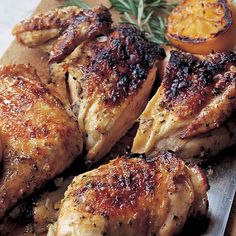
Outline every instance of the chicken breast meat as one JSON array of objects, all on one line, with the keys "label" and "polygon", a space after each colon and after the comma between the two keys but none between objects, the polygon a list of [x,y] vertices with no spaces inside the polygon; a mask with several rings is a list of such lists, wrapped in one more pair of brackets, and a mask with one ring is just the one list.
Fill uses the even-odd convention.
[{"label": "chicken breast meat", "polygon": [[75,113],[77,114],[80,127],[84,133],[88,161],[95,162],[102,158],[123,135],[130,129],[145,107],[151,91],[153,83],[156,77],[157,65],[158,60],[163,59],[165,55],[164,50],[153,43],[147,41],[142,33],[133,26],[129,25],[119,25],[107,36],[98,38],[93,41],[88,41],[81,44],[66,62],[60,66],[66,68],[68,74],[67,89],[67,95]]},{"label": "chicken breast meat", "polygon": [[3,153],[3,157],[1,165],[0,184],[0,219],[2,219],[8,210],[14,206],[19,200],[28,195],[61,172],[72,163],[73,160],[81,153],[83,145],[82,136],[78,128],[78,124],[73,118],[68,116],[60,101],[51,95],[48,90],[41,84],[34,68],[27,65],[8,65],[0,67],[0,113],[1,117],[0,122],[1,137]]},{"label": "chicken breast meat", "polygon": [[136,136],[134,140],[132,151],[140,153],[146,153],[150,154],[164,150],[171,150],[178,153],[182,157],[186,159],[196,157],[211,156],[216,154],[223,149],[236,143],[236,121],[234,117],[234,113],[236,102],[236,52],[217,53],[204,57],[200,56],[196,56],[176,50],[171,50],[164,65],[163,80],[161,85],[141,116],[139,128]]},{"label": "chicken breast meat", "polygon": [[180,232],[188,217],[199,215],[205,215],[207,211],[207,196],[208,184],[205,174],[197,167],[188,167],[182,160],[177,158],[171,153],[163,153],[151,159],[147,158],[143,155],[130,154],[119,157],[108,164],[86,173],[80,175],[73,180],[66,193],[61,207],[58,220],[54,227],[50,228],[48,236],[62,235],[81,236],[95,236],[110,235],[117,236],[156,235],[165,236],[175,235]]}]

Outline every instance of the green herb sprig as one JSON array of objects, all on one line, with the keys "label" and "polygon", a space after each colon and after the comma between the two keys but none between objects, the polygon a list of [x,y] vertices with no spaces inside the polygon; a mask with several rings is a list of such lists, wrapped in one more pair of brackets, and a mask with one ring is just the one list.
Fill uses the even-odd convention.
[{"label": "green herb sprig", "polygon": [[[167,18],[166,17],[170,12],[178,3],[171,3],[164,0],[109,0],[111,4],[112,8],[113,8],[121,14],[121,23],[129,23],[137,26],[140,30],[145,32],[147,38],[152,41],[159,44],[166,44],[168,43],[165,37],[165,26],[167,22]],[[75,5],[84,8],[90,7],[81,0],[68,0],[65,5]]]},{"label": "green herb sprig", "polygon": [[164,0],[109,0],[114,8],[114,9],[122,14],[121,19],[122,23],[129,23],[137,26],[141,30],[145,32],[148,39],[156,43],[163,44],[167,43],[165,36],[165,26],[167,22],[167,18],[166,17],[170,12],[177,4],[175,3],[169,3]]}]

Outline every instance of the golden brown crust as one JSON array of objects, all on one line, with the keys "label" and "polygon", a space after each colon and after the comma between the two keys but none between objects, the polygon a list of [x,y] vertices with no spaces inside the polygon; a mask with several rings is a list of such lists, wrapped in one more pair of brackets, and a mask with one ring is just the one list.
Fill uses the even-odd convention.
[{"label": "golden brown crust", "polygon": [[37,74],[35,69],[31,66],[26,64],[21,64],[23,65],[10,65],[0,66],[0,79],[5,79],[3,78],[9,77],[22,78],[27,77],[31,80],[34,80],[39,81],[39,78]]},{"label": "golden brown crust", "polygon": [[63,60],[68,55],[82,42],[95,37],[101,34],[104,34],[110,31],[112,21],[110,12],[106,7],[102,6],[93,9],[80,9],[76,7],[67,7],[50,11],[46,13],[37,15],[16,25],[13,31],[13,35],[15,35],[18,41],[26,46],[33,47],[39,46],[55,38],[60,37],[52,44],[52,48],[50,51],[50,57],[49,59],[50,63],[59,62]]},{"label": "golden brown crust", "polygon": [[112,21],[111,19],[111,15],[108,9],[102,6],[92,10],[88,10],[84,9],[78,14],[74,16],[70,24],[67,29],[63,32],[62,36],[57,39],[53,46],[52,50],[50,53],[49,63],[60,62],[68,55],[82,42],[88,39],[94,38],[99,35],[107,33],[110,30]]},{"label": "golden brown crust", "polygon": [[207,204],[207,198],[206,193],[208,186],[205,176],[198,168],[194,167],[188,168],[182,160],[175,158],[175,155],[167,152],[151,158],[138,154],[127,154],[119,157],[108,164],[76,177],[68,189],[62,202],[62,207],[60,211],[57,228],[56,235],[67,235],[72,232],[77,232],[76,235],[83,235],[87,233],[100,232],[96,235],[160,235],[165,236],[179,233],[186,220],[190,215],[199,213],[201,215],[206,214]]},{"label": "golden brown crust", "polygon": [[27,32],[46,30],[53,29],[59,29],[59,31],[62,31],[66,29],[72,22],[75,16],[79,14],[81,10],[77,7],[67,7],[65,8],[60,8],[52,10],[46,13],[43,13],[35,15],[29,19],[25,20],[24,20],[15,26],[12,33],[16,36],[17,40],[23,44],[25,44],[21,37],[21,34]]},{"label": "golden brown crust", "polygon": [[[108,168],[104,174],[100,175],[91,179],[86,180],[86,175],[84,175],[85,180],[84,187],[80,188],[74,193],[75,197],[75,201],[80,202],[81,197],[89,194],[90,190],[94,191],[92,192],[93,201],[88,198],[85,199],[89,202],[84,202],[85,206],[89,208],[92,214],[98,214],[102,215],[106,217],[112,217],[122,215],[129,215],[129,211],[136,211],[135,209],[139,207],[139,198],[145,195],[148,196],[144,201],[149,202],[148,198],[152,198],[154,193],[155,187],[160,179],[156,179],[156,174],[157,164],[153,160],[147,163],[142,159],[142,155],[139,155],[141,159],[136,162],[131,161],[125,157],[116,159]],[[111,172],[112,176],[107,173]]]},{"label": "golden brown crust", "polygon": [[[163,81],[164,95],[161,105],[167,109],[172,111],[182,120],[196,117],[189,127],[183,132],[182,137],[185,138],[194,136],[200,133],[206,132],[217,127],[230,116],[235,107],[236,97],[235,99],[236,91],[235,83],[236,73],[236,56],[235,52],[218,53],[210,55],[202,59],[189,54],[174,50],[170,52],[170,59],[166,68],[166,73]],[[215,106],[211,105],[216,101]]]},{"label": "golden brown crust", "polygon": [[28,31],[40,30],[56,28],[65,29],[72,23],[74,17],[80,13],[81,11],[82,10],[77,7],[68,7],[64,8],[60,8],[54,9],[46,13],[43,13],[35,15],[32,18],[28,19],[22,21],[14,27],[13,32],[14,35]]},{"label": "golden brown crust", "polygon": [[133,26],[129,25],[118,25],[108,36],[103,39],[91,42],[88,42],[82,45],[80,56],[75,59],[69,67],[74,67],[73,69],[83,70],[84,78],[82,86],[83,92],[83,96],[90,97],[94,92],[98,92],[107,106],[113,106],[121,103],[124,99],[137,93],[148,76],[149,71],[153,67],[155,62],[164,58],[165,55],[164,50],[155,44],[147,41],[142,33]]},{"label": "golden brown crust", "polygon": [[34,68],[27,65],[9,65],[0,68],[0,110],[1,118],[0,123],[1,135],[1,139],[3,143],[3,154],[2,169],[0,177],[0,219],[5,215],[7,210],[14,206],[16,202],[32,192],[44,184],[45,182],[61,172],[79,155],[82,150],[82,136],[75,121],[70,117],[64,109],[60,101],[51,95],[48,91],[40,82]]},{"label": "golden brown crust", "polygon": [[[176,159],[174,154],[169,152],[164,152],[153,158],[148,158],[143,154],[130,154],[121,156],[112,161],[112,165],[107,165],[108,169],[101,173],[97,170],[98,175],[94,175],[91,179],[84,174],[83,175],[83,186],[73,193],[75,197],[76,204],[81,204],[80,199],[86,195],[89,195],[91,190],[93,191],[92,195],[93,201],[91,201],[91,198],[87,198],[80,207],[87,206],[92,214],[99,214],[109,218],[110,217],[125,215],[129,215],[130,210],[136,212],[142,204],[140,201],[150,202],[154,197],[157,188],[159,188],[160,193],[164,193],[161,190],[161,184],[166,184],[167,179],[173,179],[174,182],[168,182],[168,191],[175,193],[176,189],[175,185],[182,177],[178,180],[178,176],[185,175],[187,178],[184,168],[184,162],[180,159]],[[200,175],[203,180],[205,186],[206,184],[206,191],[209,187],[207,178],[202,170],[196,166],[193,169]],[[145,199],[142,197],[146,196]]]}]

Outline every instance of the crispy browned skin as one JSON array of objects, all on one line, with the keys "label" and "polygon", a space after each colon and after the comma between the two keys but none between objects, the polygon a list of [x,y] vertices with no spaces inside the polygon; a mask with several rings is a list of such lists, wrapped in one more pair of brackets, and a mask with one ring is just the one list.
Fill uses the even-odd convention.
[{"label": "crispy browned skin", "polygon": [[120,236],[130,236],[134,235],[147,236],[156,235],[165,236],[175,235],[180,232],[187,218],[194,215],[205,215],[207,210],[207,199],[206,192],[208,189],[208,185],[205,174],[197,167],[187,167],[182,160],[176,159],[174,155],[170,153],[166,153],[147,159],[143,156],[134,154],[120,157],[94,170],[80,175],[73,180],[66,193],[60,211],[58,221],[53,231],[52,227],[49,235],[65,235],[78,236],[82,235],[95,236],[109,235]]},{"label": "crispy browned skin", "polygon": [[194,117],[194,119],[182,134],[182,138],[192,137],[198,134],[206,132],[217,127],[230,116],[236,105],[236,54],[233,52],[211,54],[202,60],[190,54],[186,54],[180,51],[174,51],[171,52],[171,57],[166,69],[166,74],[163,81],[164,95],[162,105],[166,107],[166,109],[173,110],[177,116],[183,119],[188,119]]},{"label": "crispy browned skin", "polygon": [[82,72],[84,77],[84,81],[81,80],[84,97],[88,98],[97,92],[102,98],[104,104],[111,107],[115,106],[123,102],[128,96],[136,94],[147,78],[149,70],[153,67],[154,63],[159,59],[163,59],[165,55],[164,50],[157,45],[146,40],[143,33],[142,33],[133,26],[129,25],[119,25],[106,37],[84,43],[79,49],[79,53],[76,57],[71,59],[68,65],[68,72],[76,73],[76,70]]},{"label": "crispy browned skin", "polygon": [[94,38],[99,35],[109,32],[112,22],[110,13],[106,7],[102,7],[92,10],[82,10],[79,14],[75,16],[72,22],[55,43],[52,48],[49,59],[50,63],[55,62],[60,62],[68,55],[82,42],[88,39]]},{"label": "crispy browned skin", "polygon": [[235,118],[231,118],[236,106],[236,52],[230,52],[211,54],[205,57],[201,56],[196,56],[176,50],[171,50],[166,61],[164,68],[162,84],[147,106],[140,118],[140,124],[133,146],[132,152],[149,153],[165,149],[179,152],[182,157],[186,158],[214,155],[226,147],[230,146],[236,142],[236,127]]},{"label": "crispy browned skin", "polygon": [[52,11],[42,14],[36,15],[29,19],[22,22],[15,26],[13,33],[16,37],[19,42],[30,47],[39,46],[49,40],[60,36],[53,44],[49,59],[50,63],[57,62],[61,61],[75,49],[82,41],[93,38],[110,30],[112,21],[110,13],[106,7],[101,6],[92,10],[88,9],[80,9],[76,7],[70,7],[52,10]]},{"label": "crispy browned skin", "polygon": [[55,37],[57,37],[72,23],[75,16],[79,14],[81,10],[76,7],[68,7],[62,8],[55,9],[45,13],[38,14],[26,20],[24,20],[15,26],[12,33],[16,36],[17,41],[27,46],[31,47],[38,46],[42,44]]},{"label": "crispy browned skin", "polygon": [[25,65],[10,65],[0,67],[0,111],[1,117],[0,121],[1,137],[3,148],[3,159],[1,168],[0,183],[0,220],[5,215],[6,211],[13,207],[18,200],[31,193],[37,188],[43,185],[45,182],[61,172],[72,163],[73,160],[81,153],[82,149],[83,141],[76,122],[70,117],[64,109],[60,101],[51,95],[45,87],[41,84],[35,71],[32,67]]},{"label": "crispy browned skin", "polygon": [[54,71],[59,68],[68,73],[68,78],[61,79],[55,73],[53,84],[54,88],[58,88],[60,94],[65,93],[64,97],[67,97],[74,110],[78,115],[79,124],[84,133],[86,148],[88,152],[87,156],[90,162],[94,162],[102,158],[111,148],[128,130],[134,123],[143,110],[149,97],[152,86],[156,76],[156,63],[164,58],[165,55],[164,50],[157,45],[147,41],[142,33],[133,26],[129,25],[119,25],[107,36],[100,37],[93,41],[85,42],[78,47],[71,56],[62,63],[53,68]]}]

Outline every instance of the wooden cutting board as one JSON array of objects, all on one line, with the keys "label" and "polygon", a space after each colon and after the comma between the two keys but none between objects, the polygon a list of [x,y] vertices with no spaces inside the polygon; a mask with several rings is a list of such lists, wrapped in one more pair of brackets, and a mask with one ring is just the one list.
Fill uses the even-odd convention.
[{"label": "wooden cutting board", "polygon": [[[19,44],[14,40],[3,56],[0,60],[0,64],[4,64],[25,63],[29,63],[34,66],[35,66],[43,82],[47,82],[49,78],[47,66],[47,55],[36,49],[30,49]],[[64,0],[42,0],[34,13],[44,12],[57,7],[63,4]],[[234,202],[227,228],[225,235],[228,236],[236,236],[236,198]],[[86,0],[86,2],[92,6],[103,3],[102,4],[109,7],[109,0],[98,1],[100,0]],[[113,16],[113,20],[116,22],[119,18],[119,14],[112,12]]]}]

